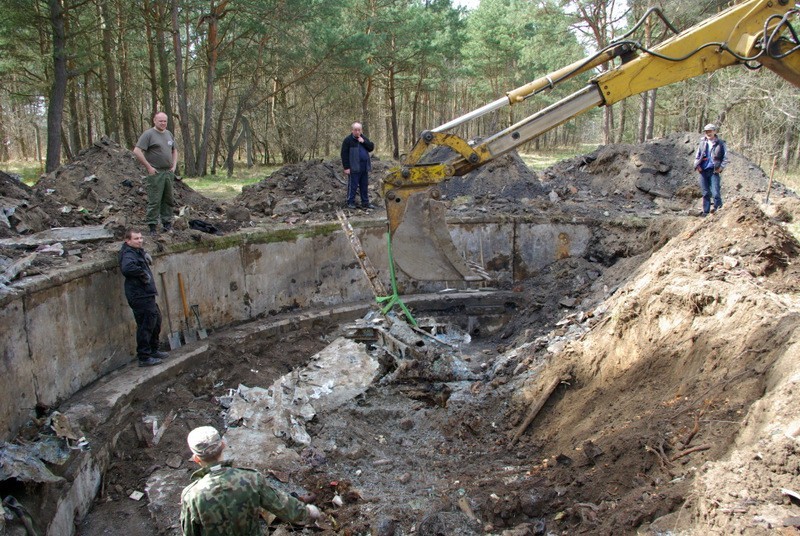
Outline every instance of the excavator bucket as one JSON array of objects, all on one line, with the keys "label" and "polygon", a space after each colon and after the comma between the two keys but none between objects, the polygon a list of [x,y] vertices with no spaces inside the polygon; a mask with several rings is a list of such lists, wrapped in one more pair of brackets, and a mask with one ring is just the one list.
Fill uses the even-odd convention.
[{"label": "excavator bucket", "polygon": [[456,249],[448,230],[445,219],[446,204],[440,200],[441,195],[439,189],[434,186],[428,187],[393,189],[388,191],[386,197],[386,206],[389,223],[393,255],[396,266],[412,278],[419,280],[456,280],[479,281],[485,279],[473,271]]}]

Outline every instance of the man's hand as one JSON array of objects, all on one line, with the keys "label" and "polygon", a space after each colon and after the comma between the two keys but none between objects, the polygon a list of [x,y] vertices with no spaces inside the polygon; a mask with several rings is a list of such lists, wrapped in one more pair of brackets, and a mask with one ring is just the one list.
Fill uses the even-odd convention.
[{"label": "man's hand", "polygon": [[345,175],[350,175],[350,169],[345,169],[344,172]]},{"label": "man's hand", "polygon": [[714,171],[714,173],[719,174],[722,172],[722,168],[715,168]]}]

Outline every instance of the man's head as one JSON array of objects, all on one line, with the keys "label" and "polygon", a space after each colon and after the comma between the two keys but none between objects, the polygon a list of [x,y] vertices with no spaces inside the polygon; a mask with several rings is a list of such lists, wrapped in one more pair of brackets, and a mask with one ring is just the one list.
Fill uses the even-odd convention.
[{"label": "man's head", "polygon": [[125,243],[129,246],[140,250],[143,246],[143,237],[141,232],[131,228],[132,229],[127,229],[124,238]]},{"label": "man's head", "polygon": [[707,138],[712,138],[716,136],[717,128],[717,126],[713,124],[706,124],[703,130]]},{"label": "man's head", "polygon": [[192,460],[202,465],[209,464],[219,460],[225,447],[225,443],[216,429],[210,426],[204,426],[193,429],[188,435],[187,440],[189,447],[193,454]]},{"label": "man's head", "polygon": [[353,123],[351,127],[351,131],[354,137],[357,138],[361,136],[362,132],[362,127],[361,123],[357,122]]},{"label": "man's head", "polygon": [[167,115],[163,112],[159,112],[155,114],[153,119],[153,123],[156,129],[160,132],[165,131],[167,127],[168,121]]}]

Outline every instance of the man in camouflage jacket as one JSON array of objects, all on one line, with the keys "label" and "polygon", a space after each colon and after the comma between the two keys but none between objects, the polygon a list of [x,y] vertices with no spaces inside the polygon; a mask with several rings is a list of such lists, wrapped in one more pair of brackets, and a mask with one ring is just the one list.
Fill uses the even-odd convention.
[{"label": "man in camouflage jacket", "polygon": [[222,453],[226,445],[215,428],[208,426],[192,429],[187,439],[193,454],[192,460],[203,466],[192,475],[193,482],[183,490],[181,500],[181,527],[184,536],[255,536],[260,534],[259,514],[262,508],[284,521],[297,524],[311,524],[322,515],[314,505],[308,505],[281,491],[273,488],[262,474],[254,470],[233,467],[229,462],[222,462]]}]

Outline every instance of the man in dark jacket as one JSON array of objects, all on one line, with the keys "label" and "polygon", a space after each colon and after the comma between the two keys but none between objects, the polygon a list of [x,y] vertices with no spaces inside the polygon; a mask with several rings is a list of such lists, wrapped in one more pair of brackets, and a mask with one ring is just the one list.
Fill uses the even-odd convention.
[{"label": "man in dark jacket", "polygon": [[705,216],[722,208],[721,185],[721,175],[728,162],[727,151],[725,142],[717,136],[717,127],[713,124],[707,124],[704,128],[704,136],[700,141],[695,155],[694,168],[700,175],[700,185],[702,197],[702,215]]},{"label": "man in dark jacket", "polygon": [[159,338],[161,327],[161,314],[156,301],[157,292],[153,275],[151,270],[152,258],[143,250],[143,238],[142,233],[130,228],[125,235],[125,240],[119,252],[120,269],[125,279],[124,287],[126,298],[133,312],[137,327],[136,337],[139,366],[143,367],[158,365],[169,354],[158,350]]},{"label": "man in dark jacket", "polygon": [[356,189],[360,194],[361,208],[365,210],[377,208],[369,202],[368,191],[368,173],[371,169],[370,152],[374,151],[374,144],[363,135],[361,123],[352,123],[351,132],[343,141],[341,149],[341,158],[345,175],[349,175],[347,199],[347,208],[356,209],[355,201]]}]

